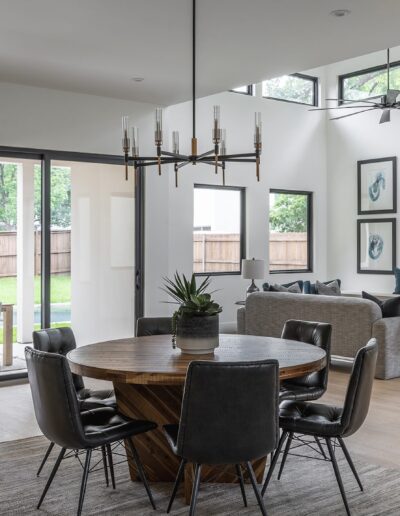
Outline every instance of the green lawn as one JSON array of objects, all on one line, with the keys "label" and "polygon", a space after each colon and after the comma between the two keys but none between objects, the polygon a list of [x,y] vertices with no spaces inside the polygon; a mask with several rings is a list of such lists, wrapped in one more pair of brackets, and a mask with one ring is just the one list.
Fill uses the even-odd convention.
[{"label": "green lawn", "polygon": [[[71,279],[70,274],[52,274],[50,283],[51,289],[51,303],[58,303],[69,302],[71,297]],[[17,300],[17,277],[2,277],[0,280],[0,301],[5,304],[16,304]],[[35,276],[34,293],[34,304],[40,304],[40,294],[41,290],[40,283],[40,276]]]},{"label": "green lawn", "polygon": [[[64,327],[70,327],[71,323],[69,322],[62,322],[58,323],[51,323],[51,327],[53,328]],[[14,344],[17,340],[17,327],[13,325],[13,342]],[[0,345],[4,344],[3,343],[3,331],[0,331]],[[39,330],[40,328],[40,324],[35,324],[34,326],[34,330]]]}]

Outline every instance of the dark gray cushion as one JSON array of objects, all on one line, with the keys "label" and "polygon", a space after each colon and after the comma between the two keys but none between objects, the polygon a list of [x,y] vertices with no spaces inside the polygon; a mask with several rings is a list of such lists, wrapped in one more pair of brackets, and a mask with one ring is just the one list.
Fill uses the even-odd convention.
[{"label": "dark gray cushion", "polygon": [[327,284],[326,283],[322,283],[317,280],[315,284],[315,288],[316,294],[332,296],[337,296],[341,295],[340,285],[339,284],[337,280],[335,280]]},{"label": "dark gray cushion", "polygon": [[371,300],[377,304],[381,308],[382,312],[382,318],[396,317],[400,316],[400,297],[390,298],[384,301],[383,301],[376,297],[362,290],[362,298]]}]

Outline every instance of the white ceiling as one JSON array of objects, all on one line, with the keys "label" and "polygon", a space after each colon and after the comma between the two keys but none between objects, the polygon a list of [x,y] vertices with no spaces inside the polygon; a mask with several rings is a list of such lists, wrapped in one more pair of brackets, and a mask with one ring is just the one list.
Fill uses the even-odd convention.
[{"label": "white ceiling", "polygon": [[[0,0],[0,80],[160,104],[172,104],[191,98],[191,0]],[[278,75],[305,70],[400,44],[400,0],[198,0],[198,95],[203,96]],[[338,19],[329,15],[331,10],[345,7],[353,12],[350,16]],[[135,76],[145,77],[141,84],[131,80]]]}]

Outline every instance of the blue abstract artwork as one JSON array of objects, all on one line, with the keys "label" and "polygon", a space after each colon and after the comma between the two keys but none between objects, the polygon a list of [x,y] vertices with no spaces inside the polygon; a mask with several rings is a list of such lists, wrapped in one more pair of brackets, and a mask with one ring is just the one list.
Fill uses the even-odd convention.
[{"label": "blue abstract artwork", "polygon": [[383,251],[384,246],[384,242],[382,237],[378,234],[372,234],[369,236],[368,243],[368,254],[371,259],[376,260],[380,257]]},{"label": "blue abstract artwork", "polygon": [[369,199],[373,202],[376,202],[379,198],[381,194],[381,190],[384,190],[386,186],[385,178],[384,173],[380,171],[376,173],[375,178],[368,188]]}]

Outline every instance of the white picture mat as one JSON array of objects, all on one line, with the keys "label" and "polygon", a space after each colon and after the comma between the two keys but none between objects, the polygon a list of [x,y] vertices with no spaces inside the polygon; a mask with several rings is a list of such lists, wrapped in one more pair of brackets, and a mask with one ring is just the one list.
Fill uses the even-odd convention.
[{"label": "white picture mat", "polygon": [[[372,211],[389,210],[393,209],[393,160],[387,161],[361,164],[360,188],[361,194],[361,211]],[[378,173],[382,173],[385,180],[385,189],[381,185],[379,196],[376,201],[371,200],[369,193],[369,187],[375,180]]]},{"label": "white picture mat", "polygon": [[[361,223],[360,228],[360,266],[361,270],[392,270],[392,253],[393,249],[392,232],[392,222],[372,222],[370,223]],[[371,259],[368,253],[369,236],[373,234],[378,234],[383,240],[383,249],[381,255],[376,259]]]}]

